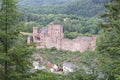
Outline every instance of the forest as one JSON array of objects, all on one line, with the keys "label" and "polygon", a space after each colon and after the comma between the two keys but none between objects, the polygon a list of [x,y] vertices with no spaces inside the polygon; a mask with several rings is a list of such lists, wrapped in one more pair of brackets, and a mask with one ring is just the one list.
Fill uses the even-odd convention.
[{"label": "forest", "polygon": [[[102,6],[107,3],[108,3],[108,0],[68,0],[70,1],[66,0],[59,0],[61,1],[57,0],[56,1],[55,0],[56,4],[52,4],[55,2],[51,0],[46,1],[48,0],[41,1],[43,0],[38,0],[32,1],[34,0],[26,1],[28,0],[24,0],[19,3],[20,7],[20,10],[23,12],[28,13],[43,14],[64,14],[71,15],[75,15],[83,17],[90,17],[99,16],[99,14],[105,11],[106,11],[104,7]],[[50,4],[51,5],[46,5],[46,4]],[[63,2],[62,4],[59,2]]]},{"label": "forest", "polygon": [[102,20],[97,18],[86,18],[78,17],[73,15],[69,15],[57,14],[58,15],[51,14],[47,15],[43,14],[45,15],[37,14],[27,14],[23,16],[22,16],[20,20],[22,22],[17,26],[22,26],[21,28],[23,29],[20,31],[27,32],[31,32],[32,34],[32,30],[33,26],[38,26],[39,28],[44,27],[45,27],[50,23],[59,24],[63,26],[64,27],[64,31],[65,37],[72,39],[78,36],[83,35],[89,36],[92,35],[98,35],[101,31],[100,27],[98,27],[98,22],[102,22]]},{"label": "forest", "polygon": [[[0,80],[120,80],[120,25],[120,0],[75,0],[77,1],[71,0],[56,0],[55,2],[48,0],[29,0],[31,4],[29,4],[28,0],[0,0]],[[68,38],[72,39],[77,37],[78,36],[85,36],[98,35],[96,46],[97,44],[97,46],[95,51],[89,51],[89,50],[84,53],[81,53],[77,51],[75,52],[66,51],[62,50],[58,50],[54,47],[50,49],[36,49],[35,47],[35,43],[29,44],[25,43],[28,36],[22,34],[19,32],[28,32],[32,33],[32,28],[33,26],[37,26],[40,28],[45,27],[50,23],[59,24],[63,25],[65,37]],[[45,59],[50,61],[59,65],[61,65],[61,62],[67,61],[70,62],[74,62],[77,66],[78,64],[79,68],[76,72],[70,73],[66,75],[62,75],[56,74],[42,70],[39,70],[34,73],[31,73],[30,70],[32,68],[31,55],[36,52],[43,56],[44,58]],[[91,72],[90,74],[87,74],[85,69],[83,69],[84,66],[88,68]]]},{"label": "forest", "polygon": [[[38,1],[32,1],[32,0],[28,3],[35,3],[33,4],[28,4],[27,1],[28,0],[24,0],[19,3],[19,11],[22,12],[21,15],[20,22],[21,20],[20,26],[22,26],[22,31],[27,32],[32,32],[32,28],[33,26],[44,27],[50,23],[59,24],[63,25],[64,29],[65,37],[68,38],[72,39],[76,37],[77,36],[84,35],[88,36],[93,35],[97,35],[102,32],[100,28],[99,26],[98,28],[98,23],[103,21],[102,20],[100,17],[100,14],[105,11],[106,11],[104,7],[103,8],[103,4],[107,3],[109,1],[105,0],[106,1],[102,0],[95,1],[93,0],[78,0],[76,1],[72,0],[69,2],[63,0],[62,5],[58,0],[58,2],[56,1],[55,5],[51,5],[54,3],[51,1],[42,1],[38,2],[43,4],[47,2],[47,3],[51,4],[46,6],[40,5],[36,2]],[[27,4],[28,5],[30,6],[28,8]]]}]

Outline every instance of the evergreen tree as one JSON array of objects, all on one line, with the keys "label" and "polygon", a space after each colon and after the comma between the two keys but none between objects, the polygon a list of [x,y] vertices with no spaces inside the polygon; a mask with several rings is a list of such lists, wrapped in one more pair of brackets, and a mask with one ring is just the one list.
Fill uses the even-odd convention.
[{"label": "evergreen tree", "polygon": [[17,25],[19,17],[18,15],[19,15],[17,11],[17,1],[15,0],[2,0],[2,2],[0,10],[0,80],[23,80],[23,78],[27,76],[26,74],[26,70],[28,70],[28,61],[29,55],[31,52],[26,45],[27,44],[22,44],[23,39],[22,35],[19,34],[19,30],[16,25]]},{"label": "evergreen tree", "polygon": [[120,78],[120,0],[110,0],[109,4],[105,5],[105,7],[108,11],[109,12],[100,16],[104,19],[104,21],[101,25],[101,26],[103,30],[103,34],[101,38],[100,44],[98,45],[98,49],[99,53],[103,53],[104,57],[103,62],[106,64],[103,64],[104,68],[103,71],[107,73],[108,75],[109,73],[109,79],[112,80],[117,80],[117,79],[119,80]]}]

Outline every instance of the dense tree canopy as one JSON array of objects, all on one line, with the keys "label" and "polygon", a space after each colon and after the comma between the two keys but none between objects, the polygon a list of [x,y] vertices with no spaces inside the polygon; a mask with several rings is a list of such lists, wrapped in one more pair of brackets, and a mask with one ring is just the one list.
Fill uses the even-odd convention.
[{"label": "dense tree canopy", "polygon": [[[107,1],[109,0],[59,0],[61,1],[57,0],[53,1],[51,0],[28,0],[30,1],[26,0],[24,0],[20,2],[20,6],[21,4],[20,8],[22,9],[19,9],[23,11],[22,12],[30,13],[45,14],[60,14],[75,15],[84,17],[88,17],[99,16],[100,13],[106,10],[104,9],[103,5],[109,2]],[[56,3],[58,4],[53,4]]]},{"label": "dense tree canopy", "polygon": [[26,75],[27,77],[26,72],[26,70],[30,69],[28,68],[29,60],[28,62],[29,58],[28,60],[30,53],[31,55],[31,51],[28,48],[25,43],[23,43],[24,40],[22,35],[19,34],[19,29],[16,25],[18,24],[18,17],[19,19],[18,15],[19,15],[17,11],[18,11],[17,6],[17,1],[15,0],[2,0],[2,2],[0,10],[0,79],[3,80],[22,80]]},{"label": "dense tree canopy", "polygon": [[22,31],[27,32],[31,32],[32,34],[32,30],[33,26],[36,26],[40,28],[42,27],[46,27],[49,23],[59,24],[63,26],[64,28],[65,37],[70,38],[74,38],[81,35],[87,35],[85,36],[94,35],[98,35],[101,31],[101,30],[98,26],[98,22],[99,22],[102,20],[100,19],[92,17],[94,18],[85,18],[72,15],[71,15],[55,14],[57,15],[53,14],[46,15],[44,14],[45,15],[37,14],[26,14],[24,15],[20,18],[20,21],[22,21],[18,26],[22,28]]},{"label": "dense tree canopy", "polygon": [[108,12],[109,13],[106,13],[100,16],[104,19],[104,21],[101,25],[101,26],[103,30],[103,34],[101,38],[101,42],[99,43],[98,48],[99,53],[103,54],[105,56],[103,57],[110,60],[108,61],[109,60],[102,61],[107,64],[106,67],[107,68],[102,70],[107,73],[109,76],[110,80],[119,80],[120,78],[120,61],[119,63],[120,59],[120,35],[119,37],[120,33],[120,0],[110,0],[110,3],[104,6],[107,8]]}]

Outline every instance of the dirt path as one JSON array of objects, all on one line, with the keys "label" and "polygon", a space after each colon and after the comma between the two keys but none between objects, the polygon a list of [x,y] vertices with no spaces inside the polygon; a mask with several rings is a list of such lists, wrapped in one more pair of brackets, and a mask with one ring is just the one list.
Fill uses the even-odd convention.
[{"label": "dirt path", "polygon": [[32,36],[32,33],[23,32],[19,32],[24,35]]}]

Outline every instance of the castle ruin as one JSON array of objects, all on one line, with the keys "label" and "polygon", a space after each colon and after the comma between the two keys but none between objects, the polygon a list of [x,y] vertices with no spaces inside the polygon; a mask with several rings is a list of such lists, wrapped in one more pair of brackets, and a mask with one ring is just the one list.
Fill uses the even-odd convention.
[{"label": "castle ruin", "polygon": [[59,50],[61,49],[62,50],[77,51],[84,52],[88,50],[94,51],[96,48],[96,36],[88,37],[84,36],[80,36],[74,39],[70,39],[64,38],[63,28],[64,27],[60,25],[50,24],[48,26],[41,29],[38,29],[38,27],[33,27],[33,34],[32,38],[28,37],[27,42],[29,43],[33,42],[37,43],[36,46],[38,48],[50,48],[54,47],[58,49]]}]

